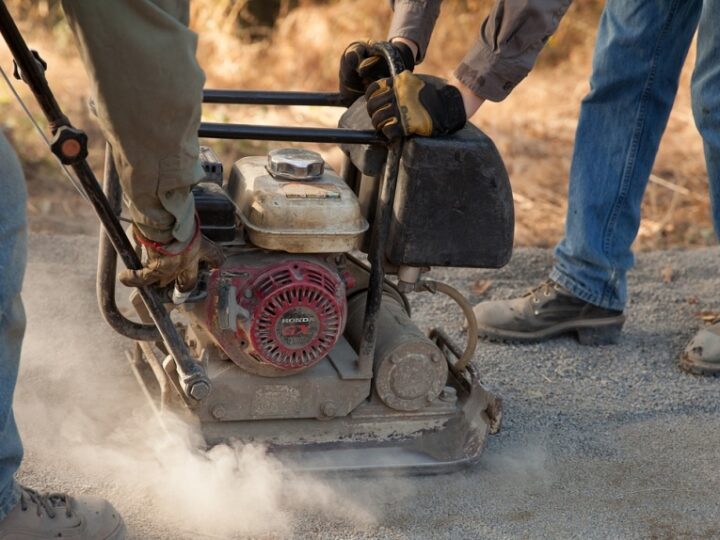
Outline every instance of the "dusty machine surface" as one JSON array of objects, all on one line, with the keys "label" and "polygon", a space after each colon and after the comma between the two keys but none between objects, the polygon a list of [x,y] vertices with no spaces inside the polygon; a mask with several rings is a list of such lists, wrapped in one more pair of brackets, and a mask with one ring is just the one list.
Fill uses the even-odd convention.
[{"label": "dusty machine surface", "polygon": [[[209,146],[200,153],[207,177],[193,190],[203,233],[221,246],[227,259],[220,269],[204,269],[195,292],[177,304],[172,289],[159,291],[190,362],[205,376],[189,386],[164,335],[159,334],[138,291],[130,298],[138,314],[132,321],[120,313],[115,302],[115,252],[105,237],[101,237],[97,287],[102,313],[114,329],[137,342],[128,359],[154,408],[177,412],[198,425],[209,445],[232,440],[261,443],[294,468],[309,471],[378,471],[441,472],[477,462],[488,434],[500,429],[501,401],[483,387],[471,361],[477,344],[474,318],[468,302],[453,287],[424,278],[431,266],[499,267],[506,263],[511,253],[514,217],[511,192],[503,162],[491,141],[471,124],[451,137],[435,140],[418,138],[391,145],[369,129],[364,103],[358,102],[344,115],[338,130],[211,124],[202,124],[201,136],[240,139],[266,139],[340,144],[346,156],[341,172],[333,170],[318,153],[295,147],[276,150],[267,155],[244,157],[224,168]],[[407,294],[445,293],[457,302],[469,320],[468,342],[464,348],[453,343],[440,328],[425,334],[412,321]],[[207,103],[339,105],[337,95],[266,92],[205,91]],[[116,215],[120,215],[122,196],[108,147],[104,191]]]}]

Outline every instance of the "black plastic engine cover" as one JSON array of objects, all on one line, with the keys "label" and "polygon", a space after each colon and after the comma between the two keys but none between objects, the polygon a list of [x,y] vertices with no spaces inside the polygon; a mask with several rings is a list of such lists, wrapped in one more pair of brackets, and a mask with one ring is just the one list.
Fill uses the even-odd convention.
[{"label": "black plastic engine cover", "polygon": [[[511,188],[504,163],[494,143],[474,125],[468,123],[462,130],[450,136],[439,138],[414,137],[406,141],[402,158],[386,255],[388,260],[395,265],[498,268],[504,266],[511,257],[514,232],[514,208]],[[368,221],[372,218],[379,179],[387,150],[381,147],[342,145],[342,149],[359,171],[355,187],[363,208],[368,210]],[[373,129],[362,97],[341,118],[340,127],[359,129]]]},{"label": "black plastic engine cover", "polygon": [[232,241],[235,237],[236,227],[235,206],[221,187],[215,183],[201,182],[192,189],[196,208],[200,221],[202,233],[211,240],[218,242]]}]

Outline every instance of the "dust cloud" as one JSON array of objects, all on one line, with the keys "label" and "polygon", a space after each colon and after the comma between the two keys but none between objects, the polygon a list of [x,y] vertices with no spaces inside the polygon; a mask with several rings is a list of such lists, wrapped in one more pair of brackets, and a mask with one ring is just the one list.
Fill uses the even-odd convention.
[{"label": "dust cloud", "polygon": [[204,452],[194,431],[175,417],[164,418],[165,430],[151,412],[123,356],[129,344],[106,327],[94,305],[92,275],[66,275],[63,287],[57,287],[57,266],[34,264],[26,281],[24,297],[28,313],[28,327],[15,403],[15,408],[27,455],[19,476],[21,482],[24,475],[43,478],[47,484],[31,488],[99,493],[111,500],[122,513],[149,522],[194,538],[233,538],[239,535],[291,536],[294,521],[314,516],[327,523],[341,523],[350,528],[362,530],[375,524],[384,504],[366,488],[331,480],[295,476],[261,447],[241,444],[220,445]]},{"label": "dust cloud", "polygon": [[151,421],[140,427],[141,417],[134,423],[114,430],[100,442],[100,433],[93,433],[93,422],[78,411],[64,425],[62,437],[72,463],[95,477],[109,479],[130,497],[149,497],[164,521],[181,530],[199,535],[226,537],[239,534],[291,534],[294,515],[301,513],[322,514],[334,520],[348,521],[358,525],[373,523],[373,517],[368,511],[336,493],[334,489],[318,480],[296,477],[258,446],[235,444],[217,446],[206,451],[199,450],[201,442],[189,427],[177,419],[164,418],[165,431]]},{"label": "dust cloud", "polygon": [[521,445],[508,449],[501,453],[488,453],[483,462],[483,466],[494,476],[501,478],[504,484],[514,486],[519,490],[549,489],[553,481],[550,471],[550,458],[547,447],[547,443],[538,436]]}]

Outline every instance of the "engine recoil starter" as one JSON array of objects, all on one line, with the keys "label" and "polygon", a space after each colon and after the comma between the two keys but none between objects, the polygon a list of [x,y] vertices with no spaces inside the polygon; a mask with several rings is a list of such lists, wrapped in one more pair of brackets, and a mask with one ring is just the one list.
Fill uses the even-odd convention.
[{"label": "engine recoil starter", "polygon": [[282,254],[269,254],[252,260],[231,259],[220,269],[211,274],[208,285],[208,297],[206,301],[206,326],[219,345],[234,363],[252,373],[268,376],[280,376],[293,374],[313,366],[330,352],[344,331],[347,314],[345,284],[336,271],[319,258],[290,256]]}]

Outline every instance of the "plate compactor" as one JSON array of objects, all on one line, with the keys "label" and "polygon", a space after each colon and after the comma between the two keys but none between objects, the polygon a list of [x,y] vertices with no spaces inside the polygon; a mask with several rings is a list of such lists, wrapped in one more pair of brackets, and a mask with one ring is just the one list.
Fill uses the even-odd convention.
[{"label": "plate compactor", "polygon": [[[362,98],[346,111],[337,129],[277,127],[202,123],[201,138],[266,140],[339,144],[345,156],[339,175],[319,154],[296,146],[240,159],[226,170],[210,147],[202,147],[201,160],[207,177],[192,191],[203,234],[221,246],[227,260],[219,269],[202,269],[197,288],[188,295],[179,295],[172,287],[135,289],[129,300],[137,316],[127,317],[116,304],[116,271],[118,254],[127,268],[141,268],[142,254],[121,227],[122,193],[108,145],[103,190],[85,161],[86,136],[65,118],[51,94],[40,66],[18,35],[2,3],[0,23],[25,81],[29,83],[55,129],[52,151],[70,166],[101,220],[97,290],[101,311],[112,328],[135,342],[128,360],[154,409],[175,412],[197,425],[209,445],[230,441],[259,443],[291,467],[305,471],[371,471],[442,472],[477,462],[488,434],[498,431],[501,417],[500,400],[482,386],[472,361],[477,341],[471,306],[455,288],[424,278],[431,266],[493,268],[504,266],[511,254],[514,223],[512,197],[505,167],[492,141],[471,124],[452,136],[389,142],[373,130]],[[468,319],[468,342],[463,351],[439,328],[424,334],[411,319],[407,293],[445,293],[458,303]],[[341,106],[339,94],[206,90],[205,103]],[[396,74],[403,69],[393,48],[382,44],[377,49]]]}]

